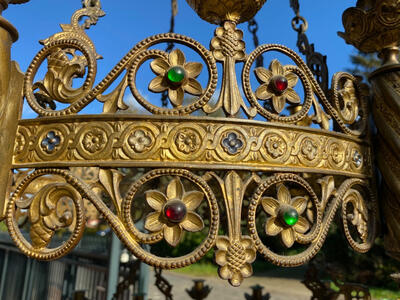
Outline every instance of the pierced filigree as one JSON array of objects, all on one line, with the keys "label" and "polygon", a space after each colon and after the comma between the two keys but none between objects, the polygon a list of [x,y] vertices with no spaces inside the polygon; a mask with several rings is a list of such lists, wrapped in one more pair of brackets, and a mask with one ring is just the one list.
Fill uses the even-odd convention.
[{"label": "pierced filigree", "polygon": [[[303,196],[292,197],[288,189],[281,183],[277,188],[277,199],[270,197],[264,197],[261,201],[262,206],[264,209],[270,216],[265,226],[265,230],[268,235],[273,236],[280,234],[282,241],[287,248],[292,247],[295,241],[295,237],[297,233],[304,234],[309,230],[310,226],[309,222],[305,218],[301,216],[307,208],[308,198]],[[285,218],[285,214],[289,214],[286,220]],[[291,211],[293,215],[290,215]]]},{"label": "pierced filigree", "polygon": [[184,98],[184,93],[186,92],[193,95],[202,95],[203,90],[200,84],[196,79],[200,74],[202,70],[202,64],[195,62],[190,62],[186,63],[185,57],[182,51],[178,49],[174,49],[169,55],[167,60],[160,58],[153,60],[150,65],[152,70],[157,76],[149,85],[149,90],[156,93],[160,93],[168,90],[168,96],[172,104],[176,107],[182,105]]},{"label": "pierced filigree", "polygon": [[[168,185],[165,194],[155,190],[147,191],[146,194],[146,202],[156,211],[146,216],[145,227],[146,229],[152,232],[157,232],[162,231],[165,239],[170,246],[176,246],[182,238],[183,230],[194,232],[202,230],[204,226],[202,218],[197,214],[194,211],[201,203],[204,197],[204,193],[197,191],[185,192],[183,185],[179,178],[174,178]],[[169,213],[169,208],[172,212]],[[176,209],[176,212],[172,211]]]},{"label": "pierced filigree", "polygon": [[262,67],[254,69],[261,86],[256,91],[256,98],[263,100],[267,100],[272,99],[273,107],[277,113],[281,113],[285,106],[286,101],[296,104],[300,104],[300,96],[294,91],[293,87],[295,87],[298,81],[298,76],[290,71],[286,66],[282,66],[278,60],[273,60],[270,65],[269,70]]}]

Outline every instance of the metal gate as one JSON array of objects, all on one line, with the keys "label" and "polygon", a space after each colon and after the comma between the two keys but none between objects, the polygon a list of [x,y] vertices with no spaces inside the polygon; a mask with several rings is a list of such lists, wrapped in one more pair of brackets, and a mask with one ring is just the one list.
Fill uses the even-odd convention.
[{"label": "metal gate", "polygon": [[78,247],[69,255],[59,261],[47,262],[42,262],[30,259],[20,253],[6,233],[0,233],[0,268],[1,272],[0,283],[0,299],[25,300],[42,300],[46,299],[57,300],[72,300],[77,292],[88,299],[105,300],[108,275],[108,259],[109,237],[85,236]]}]

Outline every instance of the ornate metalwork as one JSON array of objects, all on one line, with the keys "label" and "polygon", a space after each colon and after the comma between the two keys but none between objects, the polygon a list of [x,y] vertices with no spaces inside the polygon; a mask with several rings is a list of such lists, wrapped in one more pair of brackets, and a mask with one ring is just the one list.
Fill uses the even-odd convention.
[{"label": "ornate metalwork", "polygon": [[[332,281],[323,281],[319,278],[319,271],[322,269],[320,265],[316,266],[315,262],[310,263],[306,273],[305,278],[302,282],[313,294],[311,298],[313,300],[319,300],[330,299],[335,300],[342,296],[346,300],[371,300],[371,296],[369,290],[366,286],[360,284],[350,283],[345,283],[335,276],[334,272],[329,272],[332,278]],[[329,285],[333,282],[338,289],[338,291],[336,291]],[[330,267],[328,265],[327,269]]]},{"label": "ornate metalwork", "polygon": [[228,0],[220,0],[216,1],[212,0],[186,0],[189,5],[194,9],[201,18],[208,22],[216,24],[220,24],[225,21],[232,21],[236,23],[240,23],[248,21],[252,18],[265,3],[268,0],[246,0],[242,1]]},{"label": "ornate metalwork", "polygon": [[[400,209],[400,204],[399,200],[400,192],[398,181],[400,177],[399,172],[400,162],[397,154],[400,149],[399,145],[400,123],[398,104],[400,100],[399,87],[399,68],[398,53],[400,20],[398,10],[400,1],[374,1],[358,1],[357,6],[347,9],[343,16],[343,23],[346,33],[339,33],[346,41],[364,52],[378,52],[383,66],[371,74],[369,78],[372,86],[373,96],[373,114],[376,126],[378,130],[376,139],[377,161],[383,179],[380,184],[381,198],[386,227],[385,234],[385,249],[391,256],[400,259],[400,236],[399,223],[397,215]],[[354,156],[357,162],[358,156]]]},{"label": "ornate metalwork", "polygon": [[329,88],[329,76],[327,62],[327,57],[318,52],[315,51],[314,44],[310,44],[308,38],[306,34],[308,27],[308,23],[306,19],[300,15],[300,7],[299,0],[290,0],[290,5],[296,15],[292,20],[292,27],[298,34],[297,46],[299,50],[302,54],[306,56],[306,61],[308,66],[311,70],[324,92],[328,92]]},{"label": "ornate metalwork", "polygon": [[186,291],[192,299],[197,300],[202,300],[207,298],[212,289],[208,285],[204,285],[205,280],[194,280],[194,285],[191,290],[187,289],[186,290]]},{"label": "ornate metalwork", "polygon": [[154,270],[155,272],[156,282],[155,284],[165,297],[166,300],[173,300],[173,297],[171,292],[172,290],[172,285],[167,281],[165,277],[162,276],[162,269],[158,268],[155,268]]},{"label": "ornate metalwork", "polygon": [[270,298],[271,298],[269,293],[266,293],[264,296],[262,290],[265,288],[261,286],[257,284],[257,285],[251,287],[253,294],[251,295],[246,293],[245,296],[246,300],[270,300]]},{"label": "ornate metalwork", "polygon": [[351,44],[361,51],[366,53],[375,52],[380,52],[385,49],[398,45],[399,40],[398,38],[400,27],[400,18],[398,13],[399,5],[399,1],[395,0],[371,1],[363,1],[359,0],[356,7],[353,7],[346,10],[343,15],[343,25],[346,32],[339,32],[339,36],[343,37],[347,43]]},{"label": "ornate metalwork", "polygon": [[[257,252],[276,265],[297,266],[310,260],[321,248],[336,212],[340,211],[345,234],[350,246],[361,253],[369,250],[375,237],[377,206],[374,186],[371,147],[368,135],[368,114],[367,95],[353,76],[346,73],[334,74],[330,93],[325,93],[307,65],[295,52],[284,46],[272,44],[258,46],[252,53],[247,54],[242,32],[236,24],[251,19],[266,1],[188,1],[201,17],[220,24],[208,49],[192,38],[173,33],[160,34],[147,38],[136,45],[96,87],[94,83],[99,55],[85,30],[96,23],[104,14],[99,1],[83,1],[83,7],[74,14],[70,24],[62,26],[63,31],[43,41],[43,48],[34,58],[25,75],[23,90],[27,102],[40,117],[32,120],[20,120],[7,130],[15,136],[15,147],[5,159],[10,169],[33,168],[18,183],[8,202],[6,218],[11,237],[24,254],[42,260],[57,259],[68,253],[77,245],[85,229],[84,198],[94,206],[126,246],[138,259],[158,268],[167,269],[182,268],[198,261],[214,246],[220,277],[237,286],[250,275]],[[162,257],[148,251],[141,244],[165,243],[166,247],[177,245],[183,236],[192,232],[200,232],[205,238],[194,250],[179,257]],[[172,107],[160,107],[144,97],[137,87],[137,79],[147,62],[156,76],[149,83],[149,91],[156,93],[167,91]],[[279,52],[293,60],[294,65],[283,65],[277,60],[271,60],[269,69],[262,67],[254,68],[255,61],[266,52]],[[128,88],[137,102],[152,115],[144,116],[116,113],[128,109],[122,98]],[[122,175],[118,168],[147,168],[142,175],[132,181],[127,193],[121,193]],[[269,246],[269,241],[279,235],[286,250],[304,244],[304,250],[295,255],[285,255]],[[138,203],[144,199],[150,208],[145,212],[145,230],[141,231],[135,226],[134,215]],[[95,179],[87,183],[69,167],[98,167]],[[103,115],[77,115],[83,108],[97,99],[103,106]],[[65,228],[72,230],[69,239],[58,247],[50,243],[55,232]],[[21,209],[29,211],[29,239],[17,222],[18,213]],[[217,103],[210,102],[216,91],[219,76],[217,62],[223,65],[222,86]],[[189,47],[198,54],[199,61],[186,62],[184,47]],[[220,206],[224,206],[227,222],[226,231],[220,235]],[[202,110],[207,115],[221,110],[225,117],[196,117],[191,114]],[[241,61],[243,65],[241,80],[245,99],[241,96],[236,68]],[[168,52],[156,48],[164,42],[178,44],[174,51]],[[47,62],[47,71],[42,80],[35,81],[39,67]],[[196,80],[201,72],[208,75],[208,82],[202,85]],[[78,89],[72,83],[76,77],[84,78],[83,83]],[[21,102],[21,95],[17,93],[11,98]],[[57,178],[57,182],[45,182],[49,177]],[[185,99],[185,94],[193,95],[195,99]],[[104,200],[98,191],[102,191],[109,201]],[[111,91],[107,90],[114,82],[116,87]],[[33,185],[36,193],[30,194]]]}]

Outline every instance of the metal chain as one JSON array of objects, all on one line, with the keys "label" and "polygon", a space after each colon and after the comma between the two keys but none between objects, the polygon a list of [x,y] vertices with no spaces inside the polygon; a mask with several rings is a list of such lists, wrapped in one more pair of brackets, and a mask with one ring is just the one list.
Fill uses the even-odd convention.
[{"label": "metal chain", "polygon": [[156,280],[155,284],[156,286],[159,290],[165,297],[166,300],[173,300],[173,297],[171,292],[172,290],[172,285],[168,282],[166,278],[162,276],[162,269],[160,268],[154,267],[154,269]]},{"label": "metal chain", "polygon": [[[169,33],[173,33],[175,30],[175,18],[178,12],[178,9],[177,0],[171,0],[171,13],[170,26]],[[168,105],[168,91],[164,91],[161,97],[162,107],[167,107]],[[165,51],[167,52],[171,52],[172,51],[174,47],[174,43],[172,42],[168,42],[167,47]]]},{"label": "metal chain", "polygon": [[[258,24],[254,18],[248,22],[248,29],[249,31],[253,36],[254,47],[257,48],[259,45],[259,39],[257,33],[259,28]],[[261,55],[257,57],[256,63],[256,67],[263,67],[264,63],[264,59],[262,55]]]},{"label": "metal chain", "polygon": [[299,0],[290,0],[290,6],[293,10],[296,16],[292,20],[292,27],[298,34],[297,46],[302,54],[306,56],[306,62],[308,66],[311,70],[322,89],[327,93],[329,86],[329,81],[327,61],[327,57],[316,51],[315,53],[314,44],[310,44],[307,36],[305,33],[308,28],[308,23],[306,19],[300,15],[300,7]]}]

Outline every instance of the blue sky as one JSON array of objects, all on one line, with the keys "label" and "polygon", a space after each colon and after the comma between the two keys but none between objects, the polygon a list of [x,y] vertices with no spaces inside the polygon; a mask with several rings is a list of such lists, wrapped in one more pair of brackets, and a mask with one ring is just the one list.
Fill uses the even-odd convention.
[{"label": "blue sky", "polygon": [[[99,23],[87,32],[96,44],[97,52],[105,58],[98,62],[98,69],[97,82],[101,80],[132,47],[141,40],[154,34],[167,32],[169,28],[170,8],[170,0],[103,0],[102,5],[107,15],[100,19]],[[21,69],[25,71],[33,57],[42,48],[38,41],[60,31],[59,23],[69,23],[70,17],[75,10],[81,7],[81,0],[32,0],[28,3],[23,5],[11,5],[3,15],[17,28],[20,34],[20,39],[13,45],[12,54],[13,59],[19,62]],[[307,33],[310,41],[315,44],[316,50],[328,56],[328,64],[331,77],[333,73],[350,68],[349,54],[356,53],[352,46],[347,45],[335,32],[343,30],[341,16],[344,10],[355,4],[350,1],[341,0],[331,1],[300,0],[301,14],[309,21],[309,29]],[[259,35],[260,43],[277,43],[285,45],[297,51],[296,45],[297,33],[292,30],[291,23],[293,12],[289,6],[289,0],[268,0],[256,18],[259,24]],[[176,32],[190,36],[208,47],[216,27],[201,20],[191,9],[184,0],[178,0],[179,12],[176,21]],[[248,52],[253,50],[252,38],[247,29],[247,24],[238,25],[244,32]]]}]

